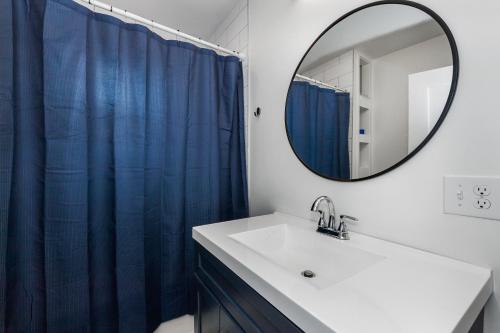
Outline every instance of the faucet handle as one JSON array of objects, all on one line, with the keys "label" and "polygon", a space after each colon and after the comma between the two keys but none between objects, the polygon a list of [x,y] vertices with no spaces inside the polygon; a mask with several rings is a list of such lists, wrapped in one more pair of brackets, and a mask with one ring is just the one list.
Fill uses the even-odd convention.
[{"label": "faucet handle", "polygon": [[340,215],[340,221],[338,229],[339,232],[342,236],[342,238],[347,237],[344,239],[349,239],[348,233],[348,229],[346,225],[346,222],[356,222],[359,220],[356,218],[351,216],[345,215]]},{"label": "faucet handle", "polygon": [[359,221],[358,218],[353,217],[348,215],[340,215],[340,221],[343,222],[351,222],[351,223]]}]

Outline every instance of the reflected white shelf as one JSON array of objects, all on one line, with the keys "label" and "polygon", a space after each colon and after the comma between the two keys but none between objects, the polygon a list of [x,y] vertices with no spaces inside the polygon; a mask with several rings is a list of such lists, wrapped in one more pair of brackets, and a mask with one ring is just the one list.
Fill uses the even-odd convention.
[{"label": "reflected white shelf", "polygon": [[360,143],[364,143],[366,144],[371,143],[371,139],[369,135],[364,134],[360,134],[359,137],[359,141]]},{"label": "reflected white shelf", "polygon": [[371,100],[367,97],[363,95],[359,95],[359,104],[362,109],[366,109],[367,110],[371,109]]}]

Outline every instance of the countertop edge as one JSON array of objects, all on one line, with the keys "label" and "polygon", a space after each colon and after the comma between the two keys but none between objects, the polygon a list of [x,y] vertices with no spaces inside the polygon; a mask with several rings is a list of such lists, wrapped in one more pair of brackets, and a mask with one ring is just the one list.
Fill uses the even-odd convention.
[{"label": "countertop edge", "polygon": [[454,333],[468,333],[470,329],[481,312],[494,292],[494,287],[493,276],[491,272],[489,278],[485,283],[477,296],[470,305],[468,309],[466,309],[461,319],[457,324],[453,332]]}]

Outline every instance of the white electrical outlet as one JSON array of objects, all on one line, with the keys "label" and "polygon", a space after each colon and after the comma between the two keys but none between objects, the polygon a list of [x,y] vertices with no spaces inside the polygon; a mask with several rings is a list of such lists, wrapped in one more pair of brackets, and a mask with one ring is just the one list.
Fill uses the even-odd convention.
[{"label": "white electrical outlet", "polygon": [[500,177],[484,177],[462,176],[444,176],[444,213],[453,214],[500,220]]},{"label": "white electrical outlet", "polygon": [[475,200],[474,199],[474,204],[473,204],[476,209],[483,210],[483,209],[486,210],[491,208],[491,201],[487,199],[483,198],[479,198]]},{"label": "white electrical outlet", "polygon": [[474,185],[473,190],[474,188],[473,192],[478,196],[486,196],[490,194],[490,187],[487,185]]}]

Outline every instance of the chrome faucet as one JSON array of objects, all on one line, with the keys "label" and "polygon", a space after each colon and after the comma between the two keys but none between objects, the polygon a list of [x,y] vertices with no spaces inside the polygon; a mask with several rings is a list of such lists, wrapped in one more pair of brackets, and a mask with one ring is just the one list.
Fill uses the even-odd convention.
[{"label": "chrome faucet", "polygon": [[[311,211],[318,212],[320,216],[318,221],[317,232],[323,233],[342,240],[346,240],[350,239],[348,230],[346,225],[346,221],[355,222],[359,219],[350,216],[344,215],[340,215],[340,220],[338,226],[336,222],[337,220],[335,209],[333,202],[329,197],[325,196],[320,196],[312,203]],[[328,223],[326,223],[326,217],[327,215],[324,210],[319,208],[324,201],[327,205],[328,213]]]}]

